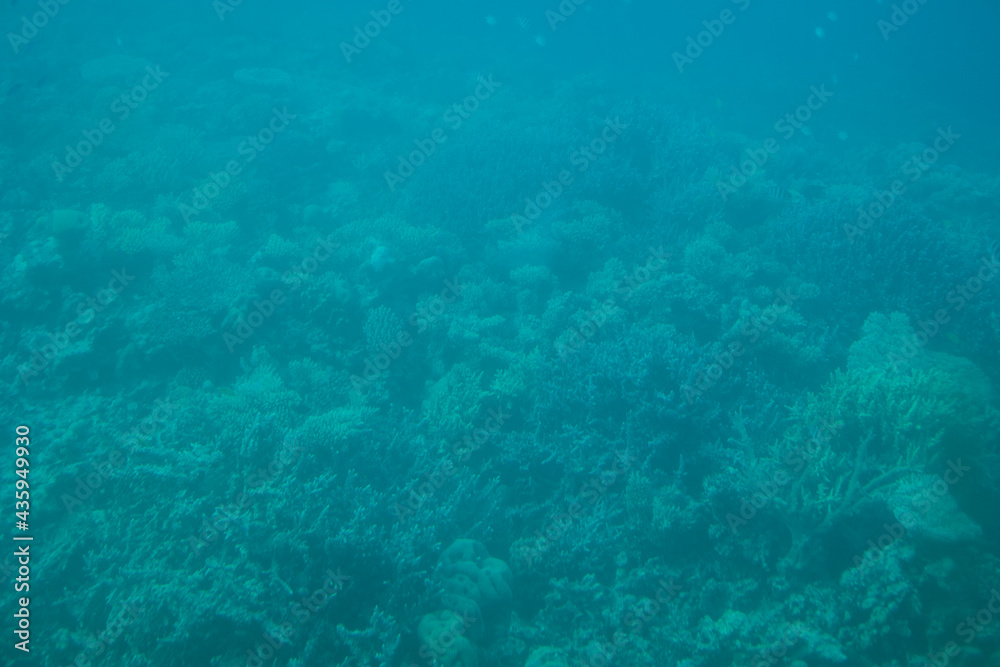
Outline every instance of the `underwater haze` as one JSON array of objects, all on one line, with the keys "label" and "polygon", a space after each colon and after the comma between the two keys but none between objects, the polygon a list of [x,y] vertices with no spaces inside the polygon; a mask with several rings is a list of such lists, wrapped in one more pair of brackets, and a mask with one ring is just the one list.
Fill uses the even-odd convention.
[{"label": "underwater haze", "polygon": [[160,3],[89,0],[7,0],[0,13],[0,477],[5,545],[0,548],[0,666],[43,667],[1000,667],[1000,5],[984,0],[715,0],[313,1],[187,0]]}]

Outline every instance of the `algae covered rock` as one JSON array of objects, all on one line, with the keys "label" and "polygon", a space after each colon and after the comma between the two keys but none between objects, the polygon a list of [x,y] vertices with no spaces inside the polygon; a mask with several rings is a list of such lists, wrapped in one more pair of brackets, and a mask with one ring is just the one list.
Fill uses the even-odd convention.
[{"label": "algae covered rock", "polygon": [[456,541],[442,554],[440,575],[443,586],[450,592],[469,597],[484,605],[494,605],[511,601],[513,595],[511,588],[512,572],[505,562],[495,558],[491,558],[483,545],[475,540],[461,539]]},{"label": "algae covered rock", "polygon": [[478,667],[477,649],[466,636],[468,629],[466,623],[458,613],[448,610],[426,614],[419,623],[418,634],[421,644],[420,657],[433,659],[434,664],[444,667]]}]

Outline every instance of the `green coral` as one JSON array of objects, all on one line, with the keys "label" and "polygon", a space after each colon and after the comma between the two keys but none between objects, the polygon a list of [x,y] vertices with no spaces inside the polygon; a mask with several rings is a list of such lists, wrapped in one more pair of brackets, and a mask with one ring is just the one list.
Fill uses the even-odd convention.
[{"label": "green coral", "polygon": [[794,368],[808,368],[824,361],[824,352],[820,347],[809,342],[807,321],[798,311],[796,301],[800,296],[796,291],[781,288],[777,293],[759,288],[759,300],[767,304],[762,307],[745,299],[740,303],[738,317],[728,332],[726,339],[753,349],[755,356],[760,357],[764,356],[776,358],[784,364]]},{"label": "green coral", "polygon": [[485,545],[470,539],[457,539],[442,553],[436,575],[439,592],[438,601],[445,609],[423,616],[419,625],[420,657],[440,667],[476,667],[478,661],[476,645],[486,634],[483,610],[491,612],[495,623],[499,611],[511,600],[513,594],[511,588],[512,574],[505,562],[490,557]]},{"label": "green coral", "polygon": [[524,667],[568,667],[569,662],[564,651],[550,646],[543,646],[533,650]]},{"label": "green coral", "polygon": [[205,428],[206,438],[214,435],[222,444],[223,449],[240,446],[256,424],[264,420],[271,421],[279,427],[288,428],[294,426],[301,400],[298,395],[287,388],[271,362],[267,360],[257,365],[234,382],[231,390],[212,394],[207,401],[206,412],[208,423],[215,425],[211,428]]},{"label": "green coral", "polygon": [[446,588],[464,591],[469,597],[484,605],[495,605],[509,602],[512,598],[511,582],[512,574],[507,564],[499,559],[490,557],[485,547],[477,541],[468,539],[458,539],[442,554],[439,573]]},{"label": "green coral", "polygon": [[432,658],[434,665],[442,667],[478,667],[477,649],[465,635],[467,629],[461,616],[453,611],[445,610],[425,615],[418,626],[418,634],[421,644],[420,656],[426,658]]},{"label": "green coral", "polygon": [[684,492],[676,479],[672,483],[662,486],[654,485],[650,478],[635,471],[629,477],[625,490],[625,499],[628,516],[632,527],[648,536],[652,527],[654,536],[660,537],[665,536],[676,530],[685,530],[693,527],[698,517],[699,506]]},{"label": "green coral", "polygon": [[536,380],[540,372],[542,354],[535,349],[519,356],[508,367],[498,369],[490,383],[489,392],[507,411],[522,410],[528,410],[536,398],[539,384]]},{"label": "green coral", "polygon": [[263,264],[273,266],[282,271],[301,260],[302,250],[297,244],[277,234],[271,233],[260,252],[260,259]]},{"label": "green coral", "polygon": [[558,218],[552,224],[552,233],[560,243],[560,250],[568,256],[574,257],[579,262],[606,251],[610,239],[622,238],[622,217],[616,212],[590,200],[581,200],[573,203],[566,215]]},{"label": "green coral", "polygon": [[710,284],[717,282],[724,262],[727,256],[726,250],[719,241],[707,235],[703,235],[687,244],[684,250],[683,259],[683,267],[685,272],[701,281]]},{"label": "green coral", "polygon": [[484,419],[485,412],[488,407],[488,394],[482,390],[483,380],[483,373],[472,369],[468,365],[460,363],[452,366],[448,373],[431,387],[423,404],[424,415],[432,426],[433,434],[447,445],[460,440]]},{"label": "green coral", "polygon": [[467,636],[474,642],[480,641],[485,636],[485,625],[480,604],[471,596],[476,585],[466,578],[463,585],[444,591],[440,597],[440,603],[442,607],[459,615],[466,627]]},{"label": "green coral", "polygon": [[129,209],[116,211],[103,204],[95,204],[91,207],[90,218],[90,232],[93,238],[103,246],[114,252],[133,254],[145,251],[164,256],[172,255],[184,249],[184,241],[171,232],[171,222],[165,218],[149,219],[139,211]]},{"label": "green coral", "polygon": [[351,445],[359,445],[360,437],[370,431],[370,420],[377,413],[376,409],[363,406],[346,406],[332,409],[324,413],[312,416],[305,420],[302,429],[303,445],[316,451],[341,450]]},{"label": "green coral", "polygon": [[864,325],[862,336],[850,349],[846,370],[837,370],[822,390],[793,409],[794,424],[775,448],[774,458],[789,476],[786,513],[794,542],[787,563],[797,563],[809,534],[828,529],[837,521],[878,503],[883,505],[902,491],[902,485],[911,483],[914,475],[941,475],[952,458],[981,456],[995,416],[990,406],[991,387],[987,378],[968,360],[907,345],[915,336],[904,315],[873,314]]},{"label": "green coral", "polygon": [[[424,629],[421,634],[422,642],[433,649],[443,626],[450,626],[451,635],[460,635],[460,639],[469,643],[481,641],[486,634],[488,622],[494,627],[504,619],[507,607],[513,596],[511,586],[512,574],[506,563],[490,556],[484,545],[472,539],[458,539],[442,553],[435,578],[438,590],[438,602],[445,610],[424,617],[421,625]],[[434,649],[436,658],[444,664],[453,656]],[[464,643],[456,640],[457,645]]]},{"label": "green coral", "polygon": [[512,270],[509,275],[517,294],[518,313],[540,315],[544,312],[548,298],[558,285],[558,281],[547,266],[541,265],[526,265]]},{"label": "green coral", "polygon": [[422,227],[414,226],[398,216],[387,215],[376,218],[362,218],[354,220],[340,228],[339,233],[346,248],[355,248],[355,258],[361,262],[369,262],[373,249],[383,245],[389,248],[391,257],[403,266],[414,268],[424,259],[459,246],[454,236],[436,227]]},{"label": "green coral", "polygon": [[369,312],[363,327],[363,331],[367,350],[371,353],[377,354],[389,351],[391,347],[397,343],[401,332],[406,332],[402,320],[388,307],[380,305]]},{"label": "green coral", "polygon": [[217,253],[226,251],[239,240],[240,233],[239,227],[235,221],[231,220],[224,222],[205,222],[200,220],[192,219],[185,225],[184,233],[188,246],[197,246],[207,251]]}]

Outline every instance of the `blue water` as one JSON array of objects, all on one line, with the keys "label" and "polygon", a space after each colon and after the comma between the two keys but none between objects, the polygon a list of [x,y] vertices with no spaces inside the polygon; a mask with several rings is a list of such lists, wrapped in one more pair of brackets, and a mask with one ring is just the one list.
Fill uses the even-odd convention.
[{"label": "blue water", "polygon": [[433,3],[427,0],[334,3],[209,0],[151,3],[13,0],[0,8],[0,254],[2,474],[9,531],[3,557],[3,665],[513,667],[1000,666],[999,411],[994,385],[1000,380],[1000,129],[997,124],[1000,10],[993,2],[928,0],[807,3],[729,0],[668,6],[644,0]]}]

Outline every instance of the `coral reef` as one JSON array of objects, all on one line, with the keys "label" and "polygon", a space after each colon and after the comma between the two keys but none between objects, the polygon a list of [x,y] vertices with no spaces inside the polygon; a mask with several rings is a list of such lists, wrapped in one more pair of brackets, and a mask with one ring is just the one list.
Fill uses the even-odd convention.
[{"label": "coral reef", "polygon": [[[904,69],[888,59],[868,72],[904,72],[867,90],[865,76],[845,70],[830,108],[790,107],[817,118],[770,144],[774,104],[802,92],[777,84],[830,70],[857,15],[877,20],[878,2],[830,28],[800,67],[769,77],[763,53],[723,59],[749,32],[739,25],[669,86],[652,69],[621,66],[662,57],[663,26],[699,25],[675,7],[565,1],[550,16],[482,18],[472,3],[448,9],[393,3],[362,10],[335,3],[305,13],[267,11],[252,3],[37,14],[12,2],[11,39],[21,48],[0,77],[0,416],[31,428],[31,659],[10,659],[11,667],[107,664],[143,667],[908,667],[995,664],[1000,651],[1000,295],[995,224],[1000,211],[991,110],[971,113],[947,94],[914,100]],[[22,563],[0,555],[0,572],[15,582]],[[927,131],[940,117],[970,126]]]}]

